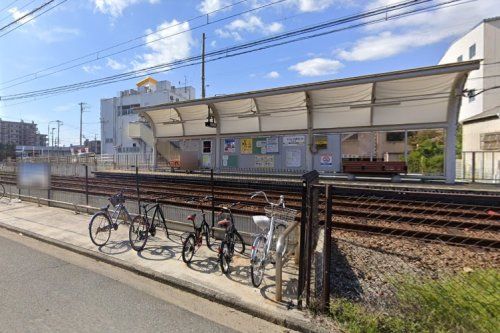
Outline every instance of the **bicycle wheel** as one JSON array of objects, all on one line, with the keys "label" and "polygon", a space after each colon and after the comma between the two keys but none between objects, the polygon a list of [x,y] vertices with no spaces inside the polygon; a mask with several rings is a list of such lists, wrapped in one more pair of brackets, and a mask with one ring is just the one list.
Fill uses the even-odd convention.
[{"label": "bicycle wheel", "polygon": [[204,224],[203,227],[203,232],[205,235],[205,237],[206,243],[209,249],[212,250],[213,242],[212,243],[211,232],[210,227],[206,224]]},{"label": "bicycle wheel", "polygon": [[[277,242],[279,238],[284,232],[286,230],[286,226],[282,224],[276,226],[273,236],[273,250],[276,251],[277,249]],[[281,253],[283,255],[285,254],[287,249],[288,243],[288,237],[286,237],[284,241],[284,246]]]},{"label": "bicycle wheel", "polygon": [[149,232],[149,224],[143,216],[136,216],[132,221],[129,228],[129,238],[130,244],[133,249],[138,252],[142,250],[145,246],[148,238]]},{"label": "bicycle wheel", "polygon": [[195,238],[193,234],[190,234],[184,241],[183,243],[182,258],[185,263],[188,264],[190,263],[194,254],[195,250]]},{"label": "bicycle wheel", "polygon": [[0,199],[4,197],[5,195],[5,189],[4,185],[0,183]]},{"label": "bicycle wheel", "polygon": [[219,251],[219,261],[221,269],[221,270],[224,274],[228,274],[230,269],[230,256],[231,256],[230,252],[229,245],[226,241],[222,241]]},{"label": "bicycle wheel", "polygon": [[106,245],[110,237],[111,233],[112,225],[108,215],[104,212],[98,212],[92,217],[89,226],[89,235],[92,242],[97,246],[102,246]]},{"label": "bicycle wheel", "polygon": [[245,245],[244,241],[242,237],[237,230],[236,232],[235,230],[234,237],[234,250],[238,253],[243,254],[245,251]]},{"label": "bicycle wheel", "polygon": [[265,268],[265,254],[266,238],[262,236],[257,237],[253,244],[252,248],[251,263],[251,277],[252,283],[255,288],[259,287],[262,282],[264,274]]}]

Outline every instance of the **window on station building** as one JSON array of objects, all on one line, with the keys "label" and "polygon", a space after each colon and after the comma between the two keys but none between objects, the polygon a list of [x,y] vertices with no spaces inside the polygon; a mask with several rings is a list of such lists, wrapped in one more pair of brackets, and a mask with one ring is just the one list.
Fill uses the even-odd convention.
[{"label": "window on station building", "polygon": [[118,115],[127,115],[135,113],[133,109],[136,108],[140,107],[140,104],[133,104],[131,105],[124,105],[119,107],[118,111]]},{"label": "window on station building", "polygon": [[386,141],[391,142],[399,142],[404,141],[405,133],[403,132],[387,132],[386,135]]},{"label": "window on station building", "polygon": [[457,62],[462,62],[463,60],[463,55],[459,55],[461,56],[457,57]]},{"label": "window on station building", "polygon": [[469,47],[469,59],[473,59],[471,58],[475,57],[476,53],[476,44],[474,44]]}]

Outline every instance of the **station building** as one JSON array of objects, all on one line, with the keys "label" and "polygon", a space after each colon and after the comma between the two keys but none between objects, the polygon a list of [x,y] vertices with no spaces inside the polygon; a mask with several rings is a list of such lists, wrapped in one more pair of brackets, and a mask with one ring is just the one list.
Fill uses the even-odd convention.
[{"label": "station building", "polygon": [[[352,155],[365,155],[370,159],[378,158],[376,147],[397,143],[403,147],[403,161],[407,158],[408,139],[416,131],[441,131],[444,135],[444,169],[440,177],[451,183],[455,181],[455,145],[458,116],[465,83],[470,72],[480,67],[480,61],[474,60],[449,64],[350,78],[283,87],[138,108],[137,113],[146,120],[152,134],[155,162],[177,160],[185,169],[212,168],[217,170],[239,172],[251,170],[269,172],[301,172],[315,169],[327,173],[341,173],[343,164],[353,149],[359,149]],[[359,139],[363,136],[371,138],[367,147],[349,143]]]}]

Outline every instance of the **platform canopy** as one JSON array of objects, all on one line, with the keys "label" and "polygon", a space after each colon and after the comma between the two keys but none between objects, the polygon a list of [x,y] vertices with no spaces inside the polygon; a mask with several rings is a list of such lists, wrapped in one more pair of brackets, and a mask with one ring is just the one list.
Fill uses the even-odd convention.
[{"label": "platform canopy", "polygon": [[[456,123],[462,92],[468,73],[479,68],[479,61],[464,62],[428,67],[350,78],[268,89],[160,105],[135,109],[141,115],[146,118],[152,127],[155,138],[205,137],[219,135],[228,135],[291,132],[357,131],[375,129],[398,129],[446,127],[451,121]],[[217,124],[216,128],[204,126],[209,114],[213,115]]]}]

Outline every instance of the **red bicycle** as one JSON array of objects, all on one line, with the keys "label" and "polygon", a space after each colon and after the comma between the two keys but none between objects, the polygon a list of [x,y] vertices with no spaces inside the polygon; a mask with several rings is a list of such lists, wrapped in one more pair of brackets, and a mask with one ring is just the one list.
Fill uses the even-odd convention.
[{"label": "red bicycle", "polygon": [[211,239],[213,236],[212,229],[206,221],[206,214],[202,205],[202,203],[213,200],[212,196],[207,196],[201,199],[192,198],[187,202],[193,203],[197,203],[197,209],[201,210],[202,219],[200,224],[197,226],[197,214],[192,214],[187,217],[187,220],[191,221],[193,225],[194,231],[189,234],[186,238],[183,243],[182,257],[184,262],[187,264],[191,262],[192,258],[197,250],[202,246],[203,240],[203,234],[205,237],[206,243],[209,249],[212,249],[213,242]]}]

